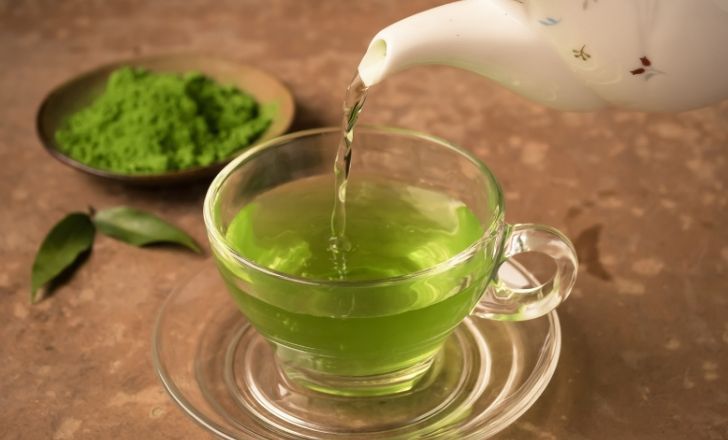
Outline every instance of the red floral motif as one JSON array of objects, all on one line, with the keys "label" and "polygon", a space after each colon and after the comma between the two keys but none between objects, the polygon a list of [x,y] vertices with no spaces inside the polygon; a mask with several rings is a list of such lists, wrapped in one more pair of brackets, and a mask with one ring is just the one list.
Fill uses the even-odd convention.
[{"label": "red floral motif", "polygon": [[638,68],[630,71],[631,74],[636,75],[642,74],[646,72],[645,66],[646,67],[650,67],[651,65],[651,61],[646,57],[641,57],[640,60],[641,62],[643,67]]},{"label": "red floral motif", "polygon": [[642,77],[645,81],[648,80],[653,76],[657,74],[662,74],[665,73],[652,67],[652,61],[646,56],[640,57],[641,67],[637,68],[629,71],[633,75],[643,75]]}]

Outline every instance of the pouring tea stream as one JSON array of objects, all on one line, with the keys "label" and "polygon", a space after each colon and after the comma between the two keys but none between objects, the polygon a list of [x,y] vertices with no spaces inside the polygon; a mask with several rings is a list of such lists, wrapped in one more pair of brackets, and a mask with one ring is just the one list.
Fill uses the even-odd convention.
[{"label": "pouring tea stream", "polygon": [[330,250],[342,276],[346,274],[346,193],[356,122],[365,100],[368,88],[396,73],[418,65],[447,65],[475,72],[531,100],[556,109],[571,111],[585,111],[608,107],[642,111],[683,111],[715,103],[728,97],[728,77],[724,73],[728,68],[728,0],[610,0],[461,0],[418,13],[384,28],[374,36],[357,69],[357,74],[348,88],[344,102],[342,132],[335,164],[334,209],[331,218]]}]

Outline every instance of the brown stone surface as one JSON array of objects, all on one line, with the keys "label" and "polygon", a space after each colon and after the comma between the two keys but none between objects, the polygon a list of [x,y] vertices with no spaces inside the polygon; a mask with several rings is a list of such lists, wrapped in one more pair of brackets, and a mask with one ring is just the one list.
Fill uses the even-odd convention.
[{"label": "brown stone surface", "polygon": [[[543,398],[500,438],[573,439],[715,439],[728,438],[728,200],[728,104],[680,114],[641,114],[607,111],[590,114],[558,113],[530,103],[468,73],[443,68],[409,70],[372,91],[363,120],[425,130],[469,147],[485,160],[501,179],[507,195],[508,220],[542,222],[561,228],[576,242],[583,264],[574,294],[560,310],[564,330],[562,360]],[[125,204],[151,210],[171,219],[204,241],[201,206],[204,184],[174,189],[144,190],[93,180],[59,164],[42,151],[34,132],[34,114],[45,93],[68,77],[99,64],[139,54],[188,51],[210,52],[257,65],[278,75],[294,90],[298,103],[297,128],[337,124],[342,93],[369,38],[383,25],[439,2],[250,0],[244,1],[0,1],[0,230],[0,372],[0,437],[12,439],[204,438],[208,435],[172,404],[153,373],[150,357],[150,336],[155,314],[170,289],[204,259],[170,249],[137,249],[100,236],[90,259],[54,296],[33,307],[28,304],[29,270],[36,247],[49,227],[68,211]]]}]

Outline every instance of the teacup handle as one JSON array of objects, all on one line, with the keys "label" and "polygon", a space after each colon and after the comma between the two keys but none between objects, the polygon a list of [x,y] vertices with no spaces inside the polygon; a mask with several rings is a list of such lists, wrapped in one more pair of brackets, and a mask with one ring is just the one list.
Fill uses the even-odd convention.
[{"label": "teacup handle", "polygon": [[[578,264],[576,252],[570,240],[557,230],[549,226],[534,224],[516,224],[508,227],[501,262],[495,269],[495,276],[493,281],[487,288],[472,314],[479,317],[496,320],[519,321],[533,319],[549,313],[568,297],[576,280]],[[553,278],[548,282],[525,288],[506,285],[498,276],[497,272],[501,264],[513,256],[525,252],[535,252],[542,253],[553,259],[556,264],[556,270]]]}]

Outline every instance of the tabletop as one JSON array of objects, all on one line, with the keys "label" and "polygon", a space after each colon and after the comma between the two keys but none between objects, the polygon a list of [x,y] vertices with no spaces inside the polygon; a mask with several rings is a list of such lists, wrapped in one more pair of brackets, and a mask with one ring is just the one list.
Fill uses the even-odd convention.
[{"label": "tabletop", "polygon": [[[0,241],[0,437],[9,439],[208,438],[207,434],[173,404],[153,372],[150,350],[153,321],[163,300],[181,280],[207,260],[172,248],[138,249],[100,236],[88,261],[50,297],[35,305],[29,305],[29,274],[35,251],[47,230],[67,212],[122,205],[146,209],[172,221],[205,242],[201,208],[206,183],[168,189],[139,189],[89,178],[55,161],[43,151],[35,133],[35,114],[43,97],[57,84],[89,68],[135,55],[189,52],[214,54],[258,66],[280,77],[292,89],[298,106],[293,130],[338,124],[342,95],[371,36],[384,25],[442,2],[428,0],[347,2],[279,0],[176,1],[0,0],[0,225]],[[562,354],[556,373],[540,400],[498,438],[533,439],[715,439],[728,438],[728,233],[722,228],[728,220],[728,103],[679,114],[645,114],[609,110],[590,113],[561,113],[529,102],[473,74],[449,68],[426,67],[403,72],[371,90],[363,121],[425,130],[471,149],[493,169],[505,188],[508,222],[538,222],[556,226],[574,240],[582,265],[573,295],[558,309],[563,328]]]}]

